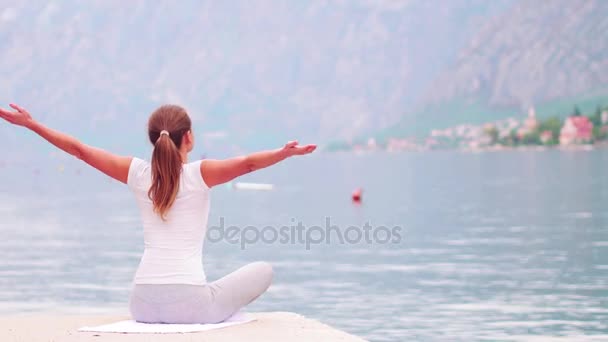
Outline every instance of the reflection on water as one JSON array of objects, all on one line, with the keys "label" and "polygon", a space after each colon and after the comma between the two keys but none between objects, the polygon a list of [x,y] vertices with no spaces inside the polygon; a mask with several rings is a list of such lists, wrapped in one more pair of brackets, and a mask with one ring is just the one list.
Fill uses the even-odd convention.
[{"label": "reflection on water", "polygon": [[[223,187],[214,190],[210,224],[217,224],[221,217],[238,226],[290,225],[294,219],[308,226],[323,225],[326,216],[343,229],[351,225],[398,225],[404,227],[400,244],[317,244],[307,251],[303,244],[256,244],[241,250],[238,245],[225,242],[207,244],[205,250],[206,273],[212,280],[251,261],[262,259],[274,263],[275,281],[268,293],[250,307],[251,311],[274,310],[298,312],[371,340],[474,339],[527,340],[557,335],[567,339],[608,338],[608,235],[606,231],[608,184],[604,170],[608,153],[602,149],[591,152],[515,152],[468,154],[450,152],[398,155],[323,155],[293,160],[279,166],[246,176],[245,180],[274,183],[278,187],[273,192],[235,192]],[[141,227],[135,205],[127,188],[90,171],[70,175],[70,163],[63,174],[52,170],[23,178],[24,167],[3,167],[0,174],[6,182],[0,186],[0,304],[0,313],[39,311],[92,313],[101,312],[126,312],[129,287],[143,248]],[[349,193],[359,185],[366,191],[362,206],[352,206]]]}]

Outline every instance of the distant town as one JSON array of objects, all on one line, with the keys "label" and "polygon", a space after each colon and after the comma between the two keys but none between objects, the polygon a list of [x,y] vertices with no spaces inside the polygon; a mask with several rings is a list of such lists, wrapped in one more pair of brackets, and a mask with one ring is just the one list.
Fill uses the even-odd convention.
[{"label": "distant town", "polygon": [[369,138],[366,143],[354,143],[348,149],[356,151],[380,150],[395,151],[412,151],[442,149],[486,150],[498,150],[522,147],[541,147],[588,148],[593,145],[604,141],[608,142],[608,108],[598,107],[595,112],[590,115],[584,115],[576,106],[571,114],[564,119],[556,116],[538,120],[534,107],[528,110],[527,115],[523,115],[521,119],[513,117],[477,125],[471,124],[463,124],[443,129],[432,129],[427,137],[419,138],[389,138],[383,143],[377,142],[375,138]]}]

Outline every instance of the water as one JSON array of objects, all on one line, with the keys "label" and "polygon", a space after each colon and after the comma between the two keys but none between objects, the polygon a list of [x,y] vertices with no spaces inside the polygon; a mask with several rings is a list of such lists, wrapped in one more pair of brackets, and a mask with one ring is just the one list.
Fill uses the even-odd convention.
[{"label": "water", "polygon": [[[587,152],[508,152],[475,154],[455,152],[356,155],[348,154],[322,154],[290,160],[280,165],[244,177],[242,181],[273,182],[277,189],[269,192],[234,191],[222,186],[213,190],[210,225],[218,225],[222,217],[226,225],[247,226],[318,225],[324,227],[326,217],[343,230],[352,225],[362,227],[367,221],[373,226],[402,227],[400,243],[321,243],[308,246],[298,243],[259,243],[243,248],[225,241],[205,244],[205,265],[208,278],[214,279],[252,260],[269,260],[275,267],[275,281],[269,291],[248,309],[252,311],[294,311],[374,341],[430,340],[527,340],[559,335],[567,339],[608,338],[608,210],[607,149]],[[60,173],[56,161],[40,165],[0,166],[0,313],[39,311],[82,313],[128,313],[126,308],[130,283],[143,250],[142,234],[136,206],[127,187],[99,175],[78,161],[64,162],[65,170]],[[365,188],[362,205],[351,204],[349,193],[358,186]]]}]

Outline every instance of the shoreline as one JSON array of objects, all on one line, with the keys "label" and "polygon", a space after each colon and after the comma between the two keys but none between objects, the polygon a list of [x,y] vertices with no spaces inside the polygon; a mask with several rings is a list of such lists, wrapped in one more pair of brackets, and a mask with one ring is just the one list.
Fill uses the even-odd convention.
[{"label": "shoreline", "polygon": [[507,146],[499,145],[486,147],[470,148],[463,148],[459,147],[449,148],[428,148],[408,149],[398,150],[376,149],[346,150],[337,150],[333,151],[327,150],[323,153],[332,154],[351,154],[355,155],[378,154],[400,154],[434,152],[455,152],[468,153],[491,152],[539,152],[550,151],[573,152],[581,151],[582,152],[586,152],[608,148],[608,142],[603,142],[601,143],[583,145],[568,145],[564,146],[558,145],[551,146],[547,145],[535,145]]},{"label": "shoreline", "polygon": [[40,313],[31,313],[0,315],[0,340],[4,342],[23,341],[33,342],[60,341],[70,342],[91,340],[103,342],[126,341],[140,342],[173,341],[203,341],[207,342],[232,341],[288,341],[293,342],[316,341],[333,341],[356,342],[365,341],[364,339],[337,329],[313,319],[291,312],[252,312],[248,314],[254,317],[256,321],[234,326],[201,332],[161,334],[138,334],[82,332],[76,330],[83,326],[92,326],[106,324],[131,318],[127,315],[84,315]]}]

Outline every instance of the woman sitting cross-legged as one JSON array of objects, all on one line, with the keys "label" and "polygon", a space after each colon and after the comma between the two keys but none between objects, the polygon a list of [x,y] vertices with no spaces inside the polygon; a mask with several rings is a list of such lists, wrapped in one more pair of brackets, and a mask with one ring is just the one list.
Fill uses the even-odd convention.
[{"label": "woman sitting cross-legged", "polygon": [[150,162],[137,158],[115,155],[104,150],[89,146],[70,136],[49,128],[36,121],[26,110],[11,103],[12,111],[0,108],[0,117],[13,124],[28,128],[59,148],[73,155],[107,175],[126,184],[134,194],[141,214],[144,232],[144,252],[133,281],[129,306],[134,320],[149,323],[215,323],[223,321],[267,291],[272,279],[272,267],[264,262],[251,263],[213,282],[207,282],[203,268],[202,250],[207,228],[210,188],[229,181],[239,176],[274,164],[294,155],[302,155],[314,152],[316,145],[299,146],[294,140],[281,148],[223,160],[199,160],[188,163],[188,153],[193,149],[194,141],[190,119],[185,109],[175,105],[163,105],[151,114],[148,124],[148,136],[154,148]]}]

